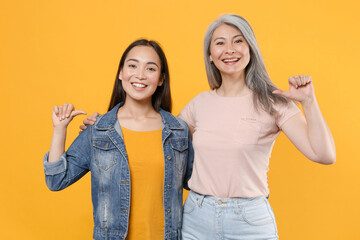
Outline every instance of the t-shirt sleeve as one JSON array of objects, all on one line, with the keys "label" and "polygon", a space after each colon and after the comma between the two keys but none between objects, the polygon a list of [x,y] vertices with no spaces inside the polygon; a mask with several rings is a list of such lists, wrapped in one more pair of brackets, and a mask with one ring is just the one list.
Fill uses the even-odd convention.
[{"label": "t-shirt sleeve", "polygon": [[277,111],[276,118],[276,122],[277,126],[281,129],[283,124],[292,117],[301,112],[300,110],[292,100],[289,104],[285,105],[286,104],[280,104],[275,107],[275,108]]},{"label": "t-shirt sleeve", "polygon": [[178,116],[178,117],[182,119],[189,125],[193,127],[195,127],[195,114],[194,107],[196,99],[197,98],[194,98],[183,108]]}]

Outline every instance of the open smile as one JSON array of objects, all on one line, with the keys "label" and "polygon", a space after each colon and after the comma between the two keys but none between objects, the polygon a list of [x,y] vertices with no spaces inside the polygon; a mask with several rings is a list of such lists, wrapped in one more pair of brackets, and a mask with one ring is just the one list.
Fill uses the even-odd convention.
[{"label": "open smile", "polygon": [[131,85],[137,88],[146,88],[147,86],[147,85],[140,83],[131,83]]},{"label": "open smile", "polygon": [[234,63],[239,61],[241,59],[239,58],[225,58],[227,59],[223,59],[222,62],[227,63]]}]

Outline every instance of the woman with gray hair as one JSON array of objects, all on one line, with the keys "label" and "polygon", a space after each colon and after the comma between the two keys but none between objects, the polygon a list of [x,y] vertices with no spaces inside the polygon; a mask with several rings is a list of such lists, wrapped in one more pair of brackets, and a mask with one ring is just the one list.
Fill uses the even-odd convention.
[{"label": "woman with gray hair", "polygon": [[[321,113],[315,97],[311,76],[301,75],[289,77],[289,91],[279,90],[271,81],[267,72],[252,29],[245,19],[236,15],[224,15],[211,24],[206,33],[204,43],[204,57],[207,75],[211,91],[200,93],[181,111],[179,117],[186,121],[193,135],[193,142],[195,154],[193,173],[189,181],[190,192],[184,207],[182,239],[244,239],[248,240],[263,239],[278,239],[277,228],[273,212],[268,201],[269,192],[267,178],[269,159],[275,140],[281,130],[301,152],[312,161],[323,164],[333,164],[336,158],[335,147],[332,135]],[[299,102],[302,106],[305,116],[301,112],[293,101]]]}]

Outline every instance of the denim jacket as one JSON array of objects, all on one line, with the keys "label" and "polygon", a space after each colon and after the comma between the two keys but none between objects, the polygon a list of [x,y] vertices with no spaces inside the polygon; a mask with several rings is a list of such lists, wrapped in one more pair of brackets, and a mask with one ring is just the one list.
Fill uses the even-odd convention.
[{"label": "denim jacket", "polygon": [[[48,152],[44,158],[44,167],[46,184],[50,190],[55,191],[62,190],[77,181],[89,171],[91,171],[91,187],[93,207],[94,229],[93,238],[99,240],[103,239],[108,240],[125,239],[128,231],[131,192],[130,171],[123,138],[114,127],[117,120],[117,111],[122,104],[118,104],[111,110],[97,119],[94,125],[89,127],[78,136],[69,148],[57,161],[48,163]],[[175,240],[181,239],[182,214],[183,210],[183,187],[188,189],[187,183],[191,175],[194,154],[191,142],[191,137],[186,123],[182,120],[161,109],[160,112],[163,124],[162,131],[162,138],[165,170],[164,175],[163,198],[165,222],[164,239]]]}]

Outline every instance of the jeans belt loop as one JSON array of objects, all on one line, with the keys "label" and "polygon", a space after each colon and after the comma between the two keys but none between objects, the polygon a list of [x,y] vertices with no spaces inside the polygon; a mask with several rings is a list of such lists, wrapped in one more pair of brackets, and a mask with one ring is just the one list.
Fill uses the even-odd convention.
[{"label": "jeans belt loop", "polygon": [[240,213],[237,199],[235,197],[234,199],[235,207],[235,211],[238,216]]},{"label": "jeans belt loop", "polygon": [[198,206],[201,207],[204,199],[205,197],[205,195],[200,195],[198,199]]}]

